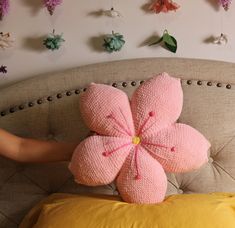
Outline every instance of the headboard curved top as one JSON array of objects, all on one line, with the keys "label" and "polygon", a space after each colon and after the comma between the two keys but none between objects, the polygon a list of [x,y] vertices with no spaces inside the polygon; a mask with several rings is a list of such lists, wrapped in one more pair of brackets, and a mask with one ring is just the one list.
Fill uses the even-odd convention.
[{"label": "headboard curved top", "polygon": [[[106,83],[123,90],[130,96],[143,80],[161,72],[167,72],[171,75],[181,78],[184,95],[184,104],[182,113],[179,121],[189,124],[203,133],[213,145],[208,153],[210,158],[208,163],[199,170],[190,173],[180,174],[168,174],[168,194],[224,191],[235,192],[235,138],[235,63],[230,63],[208,60],[173,58],[147,58],[118,61],[85,66],[61,72],[34,77],[17,83],[0,90],[0,127],[14,134],[25,137],[63,141],[72,141],[79,142],[89,133],[80,116],[78,102],[79,94],[83,93],[87,85],[91,82]],[[70,192],[74,193],[85,192],[100,192],[108,194],[117,194],[114,184],[95,188],[91,188],[75,184],[72,177],[67,168],[67,163],[63,162],[56,164],[20,164],[0,157],[0,227],[17,227],[25,213],[38,201],[53,192]]]}]

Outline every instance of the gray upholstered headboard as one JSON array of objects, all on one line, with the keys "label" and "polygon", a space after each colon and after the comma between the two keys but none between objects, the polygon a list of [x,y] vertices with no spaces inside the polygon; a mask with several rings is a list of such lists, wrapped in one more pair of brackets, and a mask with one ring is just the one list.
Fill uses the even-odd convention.
[{"label": "gray upholstered headboard", "polygon": [[[168,194],[180,193],[224,191],[235,192],[235,110],[235,63],[229,63],[214,61],[173,58],[153,58],[149,59],[135,59],[91,65],[56,73],[35,77],[15,84],[7,88],[0,90],[0,127],[19,136],[62,141],[73,141],[78,142],[87,135],[88,130],[84,125],[79,113],[78,98],[90,82],[107,83],[124,90],[130,95],[142,80],[164,71],[181,78],[184,92],[184,105],[182,114],[179,121],[189,124],[201,131],[210,141],[212,145],[208,155],[210,156],[209,163],[197,171],[179,175],[168,174]],[[87,192],[97,192],[109,194],[116,194],[115,186],[111,185],[95,188],[91,188],[75,184],[72,177],[67,168],[67,163],[51,164],[20,164],[0,157],[0,227],[17,227],[25,213],[37,202],[52,192],[68,192],[72,193]]]}]

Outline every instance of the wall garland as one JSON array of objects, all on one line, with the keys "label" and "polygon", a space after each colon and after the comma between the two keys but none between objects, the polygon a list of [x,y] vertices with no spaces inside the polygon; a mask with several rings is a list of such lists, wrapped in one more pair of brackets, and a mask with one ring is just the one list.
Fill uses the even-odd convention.
[{"label": "wall garland", "polygon": [[[103,42],[102,47],[106,52],[111,53],[119,51],[122,49],[126,42],[123,35],[118,32],[114,32],[112,27],[112,33],[106,34],[103,39],[104,43]],[[176,2],[172,0],[153,0],[148,6],[148,10],[152,11],[154,14],[174,12],[178,10],[181,6]],[[65,41],[62,34],[56,34],[53,28],[53,32],[49,34],[43,39],[42,44],[48,49],[53,51],[59,49]],[[168,33],[166,28],[163,34],[159,39],[147,45],[151,46],[159,44],[164,44],[166,49],[174,53],[176,53],[178,47],[176,38]],[[10,33],[4,33],[0,31],[0,50],[5,50],[13,46],[14,41],[11,37]],[[47,9],[47,10],[52,17],[55,11],[58,6],[62,5],[63,0],[42,0],[42,6]],[[221,13],[221,28],[220,35],[212,37],[211,43],[219,45],[226,44],[228,43],[228,35],[225,34],[223,30],[223,19]],[[9,12],[10,6],[10,0],[0,0],[0,22],[6,17]],[[121,13],[114,8],[112,0],[111,0],[111,8],[107,10],[102,10],[102,15],[106,16],[111,18],[111,20],[122,17]],[[230,8],[233,0],[217,0],[217,4],[221,7],[227,12]],[[1,65],[0,69],[0,73],[7,73],[7,68],[5,65]]]}]

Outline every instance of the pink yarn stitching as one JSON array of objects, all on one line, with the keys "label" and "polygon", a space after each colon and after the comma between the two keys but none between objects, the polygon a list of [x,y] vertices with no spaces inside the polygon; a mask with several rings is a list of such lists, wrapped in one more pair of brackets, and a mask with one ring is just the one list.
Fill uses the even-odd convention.
[{"label": "pink yarn stitching", "polygon": [[152,116],[153,118],[155,114],[152,110],[150,113],[149,111],[149,116],[147,118],[141,126],[139,130],[137,135],[141,135],[144,128]]},{"label": "pink yarn stitching", "polygon": [[172,147],[168,147],[164,145],[159,144],[155,144],[147,142],[142,142],[143,145],[147,145],[159,147],[167,149],[170,149],[171,152],[175,152],[175,147],[174,146]]},{"label": "pink yarn stitching", "polygon": [[[136,170],[137,175],[136,173],[135,179],[137,180],[141,179],[140,170],[140,168],[138,164],[138,155],[139,147],[138,149],[139,144],[142,145],[146,145],[158,147],[168,149],[170,149],[171,152],[175,152],[175,147],[169,147],[164,145],[158,144],[154,144],[150,142],[142,141],[141,142],[141,137],[143,133],[147,131],[150,127],[143,131],[144,128],[147,124],[151,118],[155,116],[155,113],[152,111],[151,110],[148,114],[148,116],[140,127],[138,132],[137,137],[140,138],[140,144],[139,142],[136,146],[135,144],[134,158]],[[124,126],[117,120],[113,114],[111,114],[106,117],[112,119],[122,130],[126,132],[129,136],[136,137],[135,135],[131,135],[131,132],[126,130]],[[115,152],[132,144],[134,142],[130,142],[130,143],[125,144],[111,151],[101,153],[104,155],[102,156],[109,156]],[[153,152],[155,156],[157,154],[144,147],[148,152],[153,154]],[[154,124],[150,125],[153,126],[153,125]]]},{"label": "pink yarn stitching", "polygon": [[138,180],[141,178],[139,170],[138,161],[138,154],[139,148],[137,145],[135,148],[135,154],[134,152],[135,159],[136,173],[135,179]]},{"label": "pink yarn stitching", "polygon": [[124,114],[123,113],[123,112],[119,106],[119,110],[125,122],[127,127],[130,134],[131,136],[131,132],[130,127],[126,118]]},{"label": "pink yarn stitching", "polygon": [[131,145],[132,143],[131,142],[126,144],[125,144],[111,151],[101,153],[106,157],[109,156],[115,152],[116,152],[121,149],[126,147],[127,146]]},{"label": "pink yarn stitching", "polygon": [[130,136],[131,136],[131,132],[126,129],[115,117],[112,113],[108,116],[106,117],[115,121],[114,122],[122,129],[120,130],[122,130],[128,134]]}]

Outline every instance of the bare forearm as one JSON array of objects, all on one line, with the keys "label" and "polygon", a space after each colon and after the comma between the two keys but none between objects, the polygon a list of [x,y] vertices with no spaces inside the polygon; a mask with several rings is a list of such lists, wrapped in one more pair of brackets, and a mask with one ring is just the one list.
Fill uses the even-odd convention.
[{"label": "bare forearm", "polygon": [[34,162],[38,163],[45,162],[50,162],[67,161],[71,160],[71,158],[72,154],[78,143],[57,142],[53,141],[46,141],[31,139],[23,139],[21,143],[20,149],[18,154],[16,155],[17,161],[26,162]]},{"label": "bare forearm", "polygon": [[72,154],[78,143],[68,143],[64,142],[46,141],[33,139],[23,138],[19,137],[0,129],[0,155],[4,156],[11,159],[21,162],[36,162],[34,163],[46,162],[69,161],[71,158]]}]

